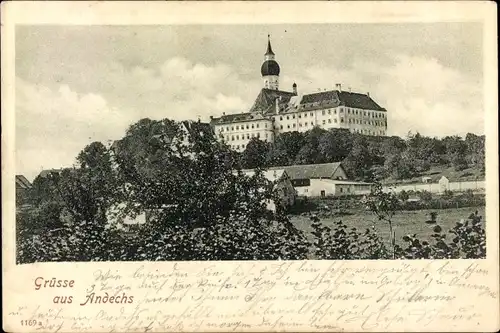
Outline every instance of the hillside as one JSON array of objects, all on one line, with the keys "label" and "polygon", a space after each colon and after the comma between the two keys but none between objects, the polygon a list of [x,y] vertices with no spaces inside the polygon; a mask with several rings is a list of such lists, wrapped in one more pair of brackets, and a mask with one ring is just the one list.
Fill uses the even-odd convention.
[{"label": "hillside", "polygon": [[350,132],[344,129],[335,129],[325,130],[317,127],[305,132],[290,132],[279,134],[272,143],[253,138],[241,154],[234,152],[240,159],[242,168],[270,167],[303,164],[313,164],[337,162],[342,162],[351,179],[363,180],[377,180],[387,183],[396,183],[421,182],[422,176],[430,176],[433,183],[443,175],[453,181],[466,180],[484,179],[485,153],[484,146],[485,136],[468,133],[464,138],[457,136],[447,136],[443,138],[429,137],[410,133],[406,139],[396,136],[386,137],[368,136]]}]

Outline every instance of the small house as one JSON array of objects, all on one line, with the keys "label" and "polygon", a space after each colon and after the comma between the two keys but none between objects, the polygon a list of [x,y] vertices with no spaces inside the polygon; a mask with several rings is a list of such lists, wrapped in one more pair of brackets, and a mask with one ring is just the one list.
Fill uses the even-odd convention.
[{"label": "small house", "polygon": [[26,203],[28,195],[29,190],[32,188],[32,184],[30,182],[25,176],[21,175],[17,175],[15,176],[16,188],[16,205],[21,205],[25,203]]},{"label": "small house", "polygon": [[439,181],[439,191],[441,192],[445,192],[443,191],[449,190],[449,179],[447,177],[443,176],[442,176]]},{"label": "small house", "polygon": [[329,163],[306,165],[297,165],[282,167],[290,177],[291,181],[299,196],[316,197],[355,195],[367,194],[370,193],[372,184],[348,180],[348,176],[340,162]]}]

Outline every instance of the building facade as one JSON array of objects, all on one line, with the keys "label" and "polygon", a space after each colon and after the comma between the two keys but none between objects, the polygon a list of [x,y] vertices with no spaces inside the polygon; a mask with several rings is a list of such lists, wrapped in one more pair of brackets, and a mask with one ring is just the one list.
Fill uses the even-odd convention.
[{"label": "building facade", "polygon": [[330,163],[303,165],[298,165],[270,168],[270,170],[281,169],[285,171],[290,179],[292,184],[295,189],[298,196],[307,197],[320,197],[335,196],[356,195],[369,194],[372,187],[371,183],[353,181],[348,179],[348,175],[339,161],[334,163]]},{"label": "building facade", "polygon": [[256,137],[264,141],[273,142],[275,137],[281,133],[294,131],[303,132],[310,130],[316,126],[325,129],[338,128],[347,129],[354,133],[366,135],[381,136],[387,135],[387,110],[379,105],[370,97],[369,93],[365,94],[342,90],[342,84],[335,84],[337,89],[301,95],[295,82],[292,87],[292,91],[279,90],[279,83],[280,67],[275,58],[270,41],[268,41],[268,45],[261,68],[261,74],[264,86],[249,111],[244,113],[224,115],[218,118],[211,117],[211,124],[217,136],[237,151],[243,151],[252,137]]}]

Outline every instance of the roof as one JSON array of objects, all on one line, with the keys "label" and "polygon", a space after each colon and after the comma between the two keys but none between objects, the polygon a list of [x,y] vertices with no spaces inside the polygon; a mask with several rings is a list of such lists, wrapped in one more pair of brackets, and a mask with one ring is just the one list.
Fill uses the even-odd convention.
[{"label": "roof", "polygon": [[270,170],[275,169],[284,169],[289,177],[289,178],[293,180],[304,179],[316,179],[323,178],[330,179],[339,167],[341,167],[341,162],[336,162],[334,163],[315,164],[305,165],[298,165],[279,167],[270,168]]},{"label": "roof", "polygon": [[182,123],[186,129],[186,130],[190,132],[190,134],[196,133],[197,134],[204,133],[208,133],[213,134],[213,132],[212,128],[209,123],[206,123],[198,121],[182,121]]},{"label": "roof", "polygon": [[39,177],[43,177],[44,178],[50,175],[55,173],[58,174],[62,172],[64,170],[62,169],[49,169],[45,170],[42,170],[39,175]]},{"label": "roof", "polygon": [[276,105],[276,99],[280,98],[279,103],[284,105],[290,101],[291,97],[295,95],[293,92],[289,92],[278,90],[263,88],[260,92],[249,112],[256,112],[260,111],[266,113],[270,111],[275,111]]},{"label": "roof", "polygon": [[382,111],[387,111],[376,103],[371,97],[366,94],[363,94],[350,92],[335,90],[331,91],[327,91],[304,95],[300,103],[301,105],[308,104],[317,103],[321,104],[328,103],[332,103],[336,105],[340,105],[354,108],[371,110]]},{"label": "roof", "polygon": [[16,184],[16,188],[21,189],[27,189],[32,187],[32,185],[25,176],[21,175],[16,175],[15,178]]},{"label": "roof", "polygon": [[263,114],[257,113],[240,113],[238,114],[234,114],[224,115],[218,118],[213,118],[212,120],[212,124],[217,123],[222,123],[241,122],[250,121],[263,120],[270,120],[262,115]]},{"label": "roof", "polygon": [[[280,179],[287,176],[287,174],[284,169],[270,169],[268,170],[264,170],[263,173],[266,179],[273,181]],[[253,176],[255,174],[255,170],[253,169],[243,169],[242,171],[245,175],[249,176]]]},{"label": "roof", "polygon": [[328,179],[328,182],[339,185],[373,185],[372,183],[364,182],[353,181],[347,180],[332,180]]}]

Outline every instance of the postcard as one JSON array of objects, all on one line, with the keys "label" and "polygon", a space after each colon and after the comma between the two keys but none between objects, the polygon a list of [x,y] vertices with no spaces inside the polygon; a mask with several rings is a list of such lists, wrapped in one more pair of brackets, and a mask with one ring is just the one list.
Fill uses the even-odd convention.
[{"label": "postcard", "polygon": [[346,332],[450,331],[491,332],[499,330],[498,102],[496,4],[492,2],[383,2],[344,1],[340,2],[19,2],[2,3],[2,153],[3,329],[8,332]]}]

